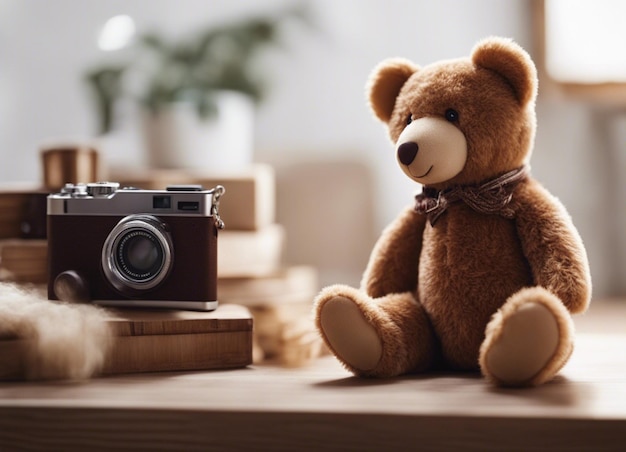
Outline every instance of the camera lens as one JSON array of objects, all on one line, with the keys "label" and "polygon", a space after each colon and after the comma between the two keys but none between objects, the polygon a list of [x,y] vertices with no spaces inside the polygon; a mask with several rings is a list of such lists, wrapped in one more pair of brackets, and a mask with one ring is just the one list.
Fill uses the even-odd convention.
[{"label": "camera lens", "polygon": [[121,220],[110,233],[104,245],[102,255],[102,264],[105,276],[114,287],[124,294],[132,294],[154,288],[165,279],[172,265],[173,251],[171,237],[165,226],[158,218],[148,215],[131,215]]},{"label": "camera lens", "polygon": [[120,239],[117,249],[117,262],[119,266],[128,276],[137,280],[145,280],[149,279],[158,273],[163,263],[163,251],[160,245],[154,236],[142,230],[133,230]]}]

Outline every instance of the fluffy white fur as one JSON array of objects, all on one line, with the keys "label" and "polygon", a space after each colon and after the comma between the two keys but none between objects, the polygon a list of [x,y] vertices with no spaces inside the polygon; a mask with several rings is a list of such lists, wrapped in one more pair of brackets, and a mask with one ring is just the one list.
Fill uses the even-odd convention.
[{"label": "fluffy white fur", "polygon": [[31,379],[85,379],[100,371],[112,343],[112,335],[107,322],[108,314],[104,310],[92,305],[69,304],[49,301],[42,292],[32,288],[27,289],[8,283],[0,283],[0,338],[15,338],[22,339],[26,345],[22,359],[26,378]]}]

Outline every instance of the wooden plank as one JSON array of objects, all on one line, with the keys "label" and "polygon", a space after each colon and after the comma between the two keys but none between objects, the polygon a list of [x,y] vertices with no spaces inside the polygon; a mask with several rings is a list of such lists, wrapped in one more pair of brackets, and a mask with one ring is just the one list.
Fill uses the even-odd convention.
[{"label": "wooden plank", "polygon": [[551,420],[515,418],[478,418],[352,414],[338,413],[334,415],[319,412],[301,413],[245,413],[225,411],[197,410],[170,411],[159,409],[135,409],[119,407],[104,413],[83,406],[61,410],[44,407],[37,410],[24,408],[0,409],[1,422],[0,446],[10,450],[111,451],[118,450],[169,451],[252,451],[269,450],[292,451],[476,451],[481,452],[522,451],[550,452],[623,451],[626,435],[623,422],[613,421]]},{"label": "wooden plank", "polygon": [[235,331],[252,331],[252,320],[249,311],[241,306],[232,304],[221,304],[216,311],[206,312],[148,309],[108,309],[112,316],[111,325],[116,336],[168,335],[175,334],[192,334]]},{"label": "wooden plank", "polygon": [[626,346],[626,336],[582,334],[571,361],[556,380],[539,387],[520,390],[495,388],[475,373],[433,373],[421,375],[410,375],[388,379],[365,379],[353,377],[332,357],[320,358],[313,365],[290,369],[267,365],[254,365],[247,369],[179,374],[174,379],[162,374],[124,375],[93,379],[79,384],[67,382],[0,383],[0,406],[53,406],[64,408],[81,406],[106,410],[113,407],[156,408],[175,410],[190,409],[249,412],[308,412],[390,414],[413,416],[449,416],[560,419],[618,419],[626,421],[626,362],[623,357]]},{"label": "wooden plank", "polygon": [[[244,367],[252,363],[252,316],[245,307],[234,305],[222,305],[214,312],[203,312],[160,310],[115,310],[110,321],[114,338],[112,348],[105,361],[101,374],[114,374],[139,372],[172,371]],[[34,344],[29,339],[10,337],[0,337],[0,380],[21,380],[27,376],[27,359]]]},{"label": "wooden plank", "polygon": [[129,336],[116,337],[114,341],[113,350],[104,367],[102,374],[113,374],[164,371],[177,371],[218,369],[244,367],[252,363],[252,330],[246,331],[230,331],[207,333]]},{"label": "wooden plank", "polygon": [[292,450],[381,450],[560,451],[622,451],[626,442],[626,335],[617,332],[601,333],[608,317],[624,319],[626,304],[599,305],[595,303],[580,325],[576,349],[571,360],[556,380],[540,387],[527,389],[494,388],[476,374],[443,373],[405,376],[391,379],[362,379],[351,376],[332,356],[317,360],[313,365],[292,369],[266,365],[226,371],[129,375],[119,375],[82,382],[0,382],[0,450]]},{"label": "wooden plank", "polygon": [[315,365],[298,369],[256,366],[243,370],[115,376],[77,383],[0,383],[0,449],[12,450],[17,446],[28,449],[83,450],[125,449],[152,450],[374,450],[585,451],[622,450],[626,437],[626,385],[623,379],[625,362],[615,362],[615,352],[626,345],[626,337],[620,338],[582,334],[581,348],[559,379],[542,387],[522,390],[493,388],[477,375],[436,374],[379,380],[353,378],[332,358],[320,359]]}]

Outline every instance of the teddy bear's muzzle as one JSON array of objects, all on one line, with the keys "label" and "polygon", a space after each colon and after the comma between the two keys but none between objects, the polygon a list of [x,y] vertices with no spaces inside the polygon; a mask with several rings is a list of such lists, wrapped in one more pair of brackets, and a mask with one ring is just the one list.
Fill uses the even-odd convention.
[{"label": "teddy bear's muzzle", "polygon": [[439,117],[426,116],[412,121],[402,132],[397,140],[396,155],[397,160],[403,172],[412,179],[422,184],[433,184],[447,181],[459,173],[464,168],[467,158],[467,142],[462,131],[449,121]]}]

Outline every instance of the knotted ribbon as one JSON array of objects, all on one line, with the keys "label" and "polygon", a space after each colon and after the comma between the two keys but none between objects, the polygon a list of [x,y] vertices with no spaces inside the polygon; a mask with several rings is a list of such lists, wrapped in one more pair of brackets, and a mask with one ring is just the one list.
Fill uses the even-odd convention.
[{"label": "knotted ribbon", "polygon": [[425,186],[420,194],[416,195],[415,209],[418,213],[426,215],[432,227],[446,210],[450,204],[461,201],[477,212],[488,214],[497,214],[509,219],[514,216],[514,211],[508,206],[512,199],[512,193],[516,184],[528,177],[529,173],[529,166],[524,166],[508,172],[496,178],[487,181],[479,185],[461,185],[443,190],[439,190]]}]

